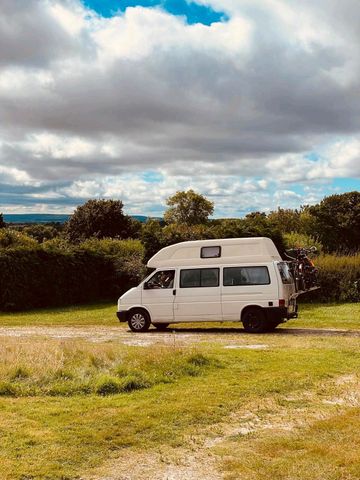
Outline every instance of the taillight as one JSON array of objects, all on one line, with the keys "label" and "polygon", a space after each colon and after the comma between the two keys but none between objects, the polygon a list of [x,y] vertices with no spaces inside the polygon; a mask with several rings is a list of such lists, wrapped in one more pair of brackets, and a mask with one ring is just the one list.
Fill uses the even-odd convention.
[{"label": "taillight", "polygon": [[285,299],[279,299],[279,307],[285,307]]}]

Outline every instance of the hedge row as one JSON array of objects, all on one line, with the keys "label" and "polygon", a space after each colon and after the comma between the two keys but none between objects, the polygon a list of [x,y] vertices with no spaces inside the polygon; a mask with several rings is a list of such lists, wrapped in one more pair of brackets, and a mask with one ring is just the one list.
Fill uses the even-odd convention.
[{"label": "hedge row", "polygon": [[122,250],[127,248],[127,252],[122,251],[122,255],[117,255],[113,252],[93,251],[79,248],[75,250],[64,251],[39,248],[33,249],[21,248],[0,250],[0,310],[6,311],[13,310],[23,310],[33,308],[69,305],[102,300],[111,300],[116,301],[119,295],[138,282],[138,269],[141,262],[143,252],[138,245],[133,244],[127,246],[121,245]]},{"label": "hedge row", "polygon": [[307,294],[303,297],[303,301],[338,302],[360,302],[360,254],[349,256],[323,255],[315,259],[314,263],[319,270],[319,280],[321,289]]},{"label": "hedge row", "polygon": [[[116,300],[119,295],[139,281],[143,251],[139,242],[123,242],[106,240],[94,242],[76,250],[64,251],[39,248],[35,249],[0,249],[0,310],[16,310],[67,305],[103,300]],[[325,255],[317,258],[314,262],[319,269],[320,290],[305,295],[302,299],[306,301],[335,302],[360,302],[360,255],[344,256]]]}]

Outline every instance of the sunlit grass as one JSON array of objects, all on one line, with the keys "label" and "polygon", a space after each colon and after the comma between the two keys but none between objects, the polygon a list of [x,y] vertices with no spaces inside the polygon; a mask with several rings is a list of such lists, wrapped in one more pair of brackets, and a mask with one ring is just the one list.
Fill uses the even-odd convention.
[{"label": "sunlit grass", "polygon": [[360,303],[349,303],[345,304],[299,304],[299,318],[293,321],[289,321],[285,326],[287,327],[316,328],[355,329],[360,329]]},{"label": "sunlit grass", "polygon": [[[6,480],[73,480],[86,477],[86,473],[101,470],[103,474],[94,478],[110,478],[106,461],[121,455],[130,458],[133,452],[146,456],[163,449],[187,449],[191,438],[211,436],[219,424],[231,425],[235,414],[252,414],[265,419],[267,415],[281,414],[281,421],[286,423],[289,418],[304,419],[304,425],[291,430],[269,429],[226,439],[214,449],[220,470],[228,479],[334,480],[359,478],[359,409],[347,406],[326,404],[323,399],[341,394],[335,382],[342,375],[356,376],[360,369],[360,338],[333,333],[329,336],[301,334],[300,329],[356,329],[359,316],[359,305],[300,305],[300,319],[290,322],[274,334],[246,335],[238,324],[201,324],[201,331],[210,330],[213,334],[207,338],[203,335],[195,345],[137,347],[123,345],[117,340],[95,343],[80,339],[53,339],[45,337],[0,337],[0,478]],[[117,306],[106,304],[94,306],[0,315],[7,325],[22,326],[115,326],[126,331],[128,326],[119,324],[114,316]],[[222,343],[218,342],[215,327],[230,332],[227,338],[239,345],[263,344],[264,350],[227,349],[222,335]],[[197,324],[175,326],[174,331],[191,330],[196,335]],[[295,331],[281,334],[281,329],[291,327]],[[323,419],[315,418],[317,414],[325,415]]]},{"label": "sunlit grass", "polygon": [[288,431],[279,429],[270,429],[230,441],[223,445],[219,454],[224,460],[222,466],[225,480],[268,480],[269,478],[281,480],[340,480],[344,479],[357,480],[360,476],[360,408],[353,408],[341,413],[335,413],[329,418],[315,421],[311,426]]},{"label": "sunlit grass", "polygon": [[[127,324],[119,322],[116,316],[117,304],[101,304],[87,305],[30,311],[26,312],[6,313],[0,313],[0,326],[105,326],[109,326],[128,329]],[[299,303],[299,318],[291,320],[281,326],[281,328],[332,328],[347,329],[360,328],[360,303],[334,304],[315,304]],[[210,328],[233,329],[237,330],[242,328],[242,324],[238,322],[207,322],[196,323],[170,324],[170,330],[187,329]]]},{"label": "sunlit grass", "polygon": [[8,313],[0,312],[0,326],[55,326],[59,325],[66,326],[82,326],[86,325],[115,326],[119,325],[116,315],[116,304],[103,303],[103,304],[84,305],[67,307],[62,307],[50,309],[42,309],[23,312]]}]

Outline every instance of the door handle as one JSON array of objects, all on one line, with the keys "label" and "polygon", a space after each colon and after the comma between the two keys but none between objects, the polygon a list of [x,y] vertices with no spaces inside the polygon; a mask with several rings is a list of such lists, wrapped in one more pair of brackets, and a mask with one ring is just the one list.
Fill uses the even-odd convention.
[{"label": "door handle", "polygon": [[173,294],[175,297],[176,293],[176,289],[173,289]]}]

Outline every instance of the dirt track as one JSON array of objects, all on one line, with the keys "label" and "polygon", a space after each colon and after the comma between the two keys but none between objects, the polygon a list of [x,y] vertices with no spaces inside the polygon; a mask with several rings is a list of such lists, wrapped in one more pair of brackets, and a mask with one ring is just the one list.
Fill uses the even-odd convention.
[{"label": "dirt track", "polygon": [[[45,337],[57,339],[83,339],[90,342],[99,342],[116,341],[125,345],[146,346],[159,344],[168,345],[187,345],[202,342],[210,342],[233,345],[246,345],[250,341],[255,343],[264,336],[247,334],[241,328],[177,328],[173,330],[169,328],[166,332],[160,332],[152,329],[145,333],[134,333],[123,327],[113,327],[99,326],[79,327],[53,326],[49,327],[41,326],[33,326],[31,327],[0,327],[0,337]],[[279,328],[273,334],[268,334],[267,338],[271,337],[300,336],[307,337],[311,336],[332,337],[360,337],[360,330],[320,329],[286,328]]]}]

